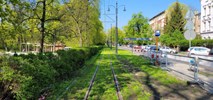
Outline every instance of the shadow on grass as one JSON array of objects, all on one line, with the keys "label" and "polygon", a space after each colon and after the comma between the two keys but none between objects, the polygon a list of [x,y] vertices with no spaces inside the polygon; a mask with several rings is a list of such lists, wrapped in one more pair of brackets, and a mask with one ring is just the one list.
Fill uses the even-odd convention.
[{"label": "shadow on grass", "polygon": [[[139,71],[144,73],[144,75],[145,76],[141,77],[143,82],[140,83],[145,84],[149,91],[151,91],[152,95],[152,99],[156,100],[160,100],[162,98],[178,98],[187,99],[185,100],[191,99],[190,94],[193,94],[193,98],[197,98],[196,94],[191,93],[193,88],[182,83],[173,81],[170,82],[169,79],[164,78],[165,82],[165,84],[162,80],[164,80],[159,78],[163,78],[160,75],[156,77],[155,75],[158,75],[155,73],[162,73],[162,71],[160,68],[154,67],[145,59],[134,55],[118,55],[117,57],[124,65],[124,66],[128,66],[129,73],[130,72],[134,74],[134,73]],[[208,95],[204,95],[203,97],[198,98],[198,100],[203,99],[209,99],[213,96]],[[162,92],[162,87],[165,88],[167,88],[168,89]],[[198,92],[201,93],[205,90],[199,89],[197,90],[201,90]],[[189,93],[185,93],[182,91],[185,91]],[[146,67],[141,67],[141,66],[145,66]],[[137,60],[139,59],[143,59],[141,60]],[[136,57],[137,59],[135,59]],[[123,67],[125,68],[127,67]],[[167,81],[168,79],[168,83]],[[160,90],[161,88],[161,92]]]},{"label": "shadow on grass", "polygon": [[[157,90],[151,83],[150,75],[146,72],[145,71],[141,71],[141,69],[133,66],[133,65],[129,63],[130,62],[123,59],[122,59],[121,60],[121,56],[117,56],[118,59],[126,66],[128,66],[125,68],[128,68],[129,72],[133,73],[134,74],[138,72],[144,72],[145,74],[145,78],[143,79],[145,79],[144,81],[145,85],[150,89],[148,90],[152,91],[153,97],[154,100],[160,100],[160,94]],[[149,66],[150,66],[150,63],[145,62],[142,64]],[[123,56],[122,58],[126,58]],[[128,56],[130,56],[129,54]]]}]

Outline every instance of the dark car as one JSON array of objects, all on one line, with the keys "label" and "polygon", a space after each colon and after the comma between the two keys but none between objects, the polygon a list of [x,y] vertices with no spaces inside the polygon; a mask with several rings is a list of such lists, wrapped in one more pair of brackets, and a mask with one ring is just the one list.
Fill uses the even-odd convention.
[{"label": "dark car", "polygon": [[[157,47],[156,49],[156,45],[151,45],[149,50],[152,51],[156,51]],[[158,51],[160,51],[160,46],[158,46]]]},{"label": "dark car", "polygon": [[209,55],[213,55],[213,48],[212,48],[209,53]]}]

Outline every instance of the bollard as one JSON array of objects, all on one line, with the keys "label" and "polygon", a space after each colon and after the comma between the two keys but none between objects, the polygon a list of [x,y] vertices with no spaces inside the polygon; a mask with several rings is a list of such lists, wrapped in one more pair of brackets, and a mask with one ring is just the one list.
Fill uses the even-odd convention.
[{"label": "bollard", "polygon": [[198,68],[199,60],[198,62],[199,57],[195,57],[195,61],[194,72],[194,79],[197,83],[199,81],[198,74]]},{"label": "bollard", "polygon": [[198,74],[199,60],[198,61],[199,57],[195,57],[194,59],[190,60],[190,68],[193,68],[194,74],[194,81],[187,81],[187,84],[191,85],[189,84],[195,84],[199,85],[204,86],[204,82],[198,78]]},{"label": "bollard", "polygon": [[166,69],[167,67],[168,61],[167,52],[164,53],[166,54],[164,54],[166,62],[165,61],[166,65]]}]

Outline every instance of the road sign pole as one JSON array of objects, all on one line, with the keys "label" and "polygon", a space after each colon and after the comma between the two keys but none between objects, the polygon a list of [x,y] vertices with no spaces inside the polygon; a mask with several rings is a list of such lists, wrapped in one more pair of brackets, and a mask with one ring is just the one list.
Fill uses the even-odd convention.
[{"label": "road sign pole", "polygon": [[155,61],[155,65],[158,65],[157,58],[158,46],[158,36],[156,36],[156,50]]},{"label": "road sign pole", "polygon": [[156,52],[158,52],[158,36],[156,36]]},{"label": "road sign pole", "polygon": [[155,64],[158,65],[157,59],[158,47],[158,38],[160,35],[160,31],[158,29],[155,33],[156,43],[156,51],[155,60]]},{"label": "road sign pole", "polygon": [[133,39],[132,41],[132,55],[133,53]]}]

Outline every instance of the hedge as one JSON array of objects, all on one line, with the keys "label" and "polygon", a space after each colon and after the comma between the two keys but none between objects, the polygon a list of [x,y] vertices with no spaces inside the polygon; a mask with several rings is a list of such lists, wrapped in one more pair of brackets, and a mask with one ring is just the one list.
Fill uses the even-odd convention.
[{"label": "hedge", "polygon": [[9,99],[28,99],[38,99],[41,94],[49,88],[51,88],[51,84],[62,81],[75,76],[75,71],[81,69],[84,65],[85,61],[89,59],[93,56],[98,53],[98,51],[102,49],[102,47],[92,47],[90,48],[76,49],[72,49],[68,51],[64,51],[64,50],[57,51],[57,53],[55,56],[53,53],[49,52],[42,54],[36,54],[38,55],[31,54],[25,55],[21,55],[17,57],[1,57],[0,60],[0,92],[1,90],[0,96],[0,100]]},{"label": "hedge", "polygon": [[[191,43],[192,43],[191,46],[199,46],[206,47],[212,49],[213,47],[213,40],[209,40],[211,39],[207,40],[195,39],[196,40],[192,40]],[[180,50],[182,51],[186,51],[189,47],[189,41],[185,40],[181,40],[183,41],[180,41]]]}]

